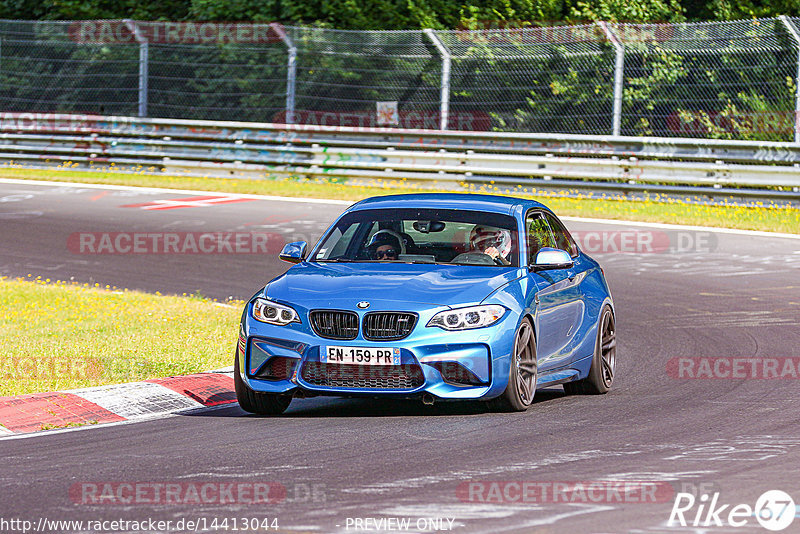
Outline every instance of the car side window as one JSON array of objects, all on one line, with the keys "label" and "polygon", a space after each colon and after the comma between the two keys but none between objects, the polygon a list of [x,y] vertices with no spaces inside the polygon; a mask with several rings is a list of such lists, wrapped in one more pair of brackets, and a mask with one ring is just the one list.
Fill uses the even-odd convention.
[{"label": "car side window", "polygon": [[578,250],[574,240],[560,220],[547,212],[545,215],[548,221],[557,245],[556,248],[563,250],[569,253],[571,257],[575,258],[578,254]]},{"label": "car side window", "polygon": [[527,214],[525,226],[529,258],[529,264],[535,263],[535,257],[539,250],[544,247],[557,248],[549,226],[546,220],[541,212],[531,212]]}]

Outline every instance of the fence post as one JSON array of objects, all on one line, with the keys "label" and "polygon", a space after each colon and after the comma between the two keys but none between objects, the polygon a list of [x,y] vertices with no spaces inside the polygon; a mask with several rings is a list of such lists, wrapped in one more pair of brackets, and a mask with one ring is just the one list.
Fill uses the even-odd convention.
[{"label": "fence post", "polygon": [[794,26],[785,15],[781,15],[779,18],[791,36],[798,50],[797,64],[797,68],[795,80],[796,86],[795,97],[794,120],[794,142],[796,143],[800,142],[800,36]]},{"label": "fence post", "polygon": [[613,96],[613,110],[612,119],[613,123],[612,132],[614,136],[619,136],[621,131],[622,92],[623,88],[624,60],[624,55],[625,51],[624,46],[608,26],[606,22],[601,21],[597,23],[604,33],[607,39],[611,42],[615,49],[615,66]]},{"label": "fence post", "polygon": [[134,37],[139,46],[138,103],[138,117],[147,117],[148,111],[148,80],[149,44],[147,39],[140,31],[135,21],[126,18],[125,24]]},{"label": "fence post", "polygon": [[424,32],[432,42],[438,51],[442,62],[442,68],[440,90],[440,130],[447,130],[449,122],[450,79],[451,67],[451,54],[445,45],[432,29],[425,29]]},{"label": "fence post", "polygon": [[286,116],[285,118],[286,124],[295,124],[295,109],[296,77],[297,50],[291,38],[285,31],[282,25],[278,23],[271,23],[270,26],[287,48],[288,55],[287,72],[286,97]]}]

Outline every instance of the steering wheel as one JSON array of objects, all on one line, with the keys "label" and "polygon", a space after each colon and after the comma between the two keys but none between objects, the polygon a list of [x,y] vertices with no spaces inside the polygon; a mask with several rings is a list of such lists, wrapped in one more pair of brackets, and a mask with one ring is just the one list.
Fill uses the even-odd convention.
[{"label": "steering wheel", "polygon": [[472,251],[460,254],[451,260],[451,263],[465,263],[483,265],[494,265],[496,260],[489,255],[482,252]]}]

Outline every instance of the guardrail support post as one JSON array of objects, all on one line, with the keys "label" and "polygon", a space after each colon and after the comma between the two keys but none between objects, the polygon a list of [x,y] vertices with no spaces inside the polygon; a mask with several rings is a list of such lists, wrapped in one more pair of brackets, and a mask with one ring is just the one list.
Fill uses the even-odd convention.
[{"label": "guardrail support post", "polygon": [[625,50],[624,46],[610,28],[606,22],[598,22],[598,24],[607,38],[615,48],[615,66],[613,95],[612,134],[619,137],[621,130],[622,93],[623,87],[624,61]]},{"label": "guardrail support post", "polygon": [[451,73],[451,55],[449,50],[432,29],[425,29],[424,32],[432,42],[438,51],[442,62],[442,66],[440,90],[440,130],[447,130],[449,122],[450,79]]},{"label": "guardrail support post", "polygon": [[135,21],[126,18],[125,24],[134,37],[139,46],[138,103],[138,117],[147,117],[148,111],[148,80],[149,44],[147,39],[140,31]]},{"label": "guardrail support post", "polygon": [[287,124],[295,124],[295,105],[296,83],[297,50],[291,38],[286,32],[281,24],[277,23],[271,23],[270,26],[287,48],[288,57],[287,68],[286,99],[285,110],[286,108],[285,119]]},{"label": "guardrail support post", "polygon": [[796,85],[794,115],[794,142],[796,143],[800,142],[800,36],[794,26],[785,15],[781,15],[779,18],[791,36],[798,50],[797,68],[795,80]]}]

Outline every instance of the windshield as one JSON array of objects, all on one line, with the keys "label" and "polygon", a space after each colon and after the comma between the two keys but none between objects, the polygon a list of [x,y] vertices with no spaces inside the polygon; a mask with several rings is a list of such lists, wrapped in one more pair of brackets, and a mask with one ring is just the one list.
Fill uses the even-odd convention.
[{"label": "windshield", "polygon": [[466,265],[503,266],[518,267],[518,235],[515,218],[507,215],[462,210],[403,209],[356,210],[342,217],[318,248],[312,261],[323,262],[373,262],[436,263]]}]

